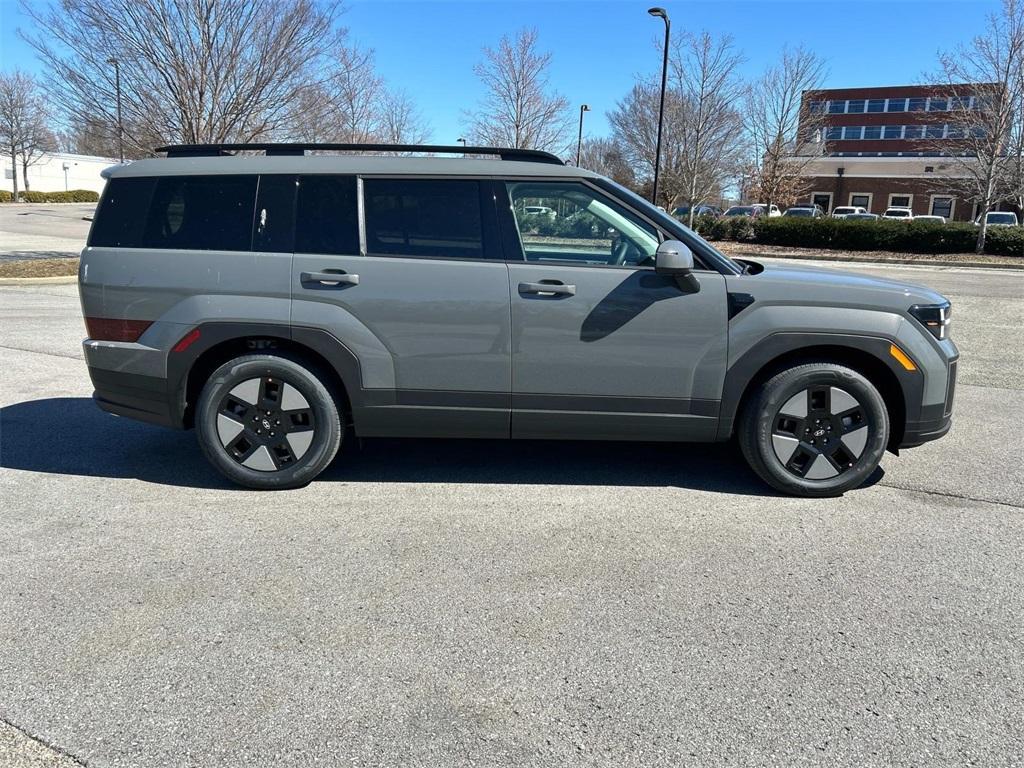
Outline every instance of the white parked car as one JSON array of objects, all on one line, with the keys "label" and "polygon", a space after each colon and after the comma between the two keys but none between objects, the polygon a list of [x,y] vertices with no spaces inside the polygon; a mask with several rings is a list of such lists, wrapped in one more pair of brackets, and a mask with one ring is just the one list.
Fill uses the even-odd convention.
[{"label": "white parked car", "polygon": [[863,214],[868,212],[864,207],[858,206],[838,206],[833,209],[831,216],[834,218],[839,218],[841,219],[854,214]]},{"label": "white parked car", "polygon": [[912,209],[908,207],[888,207],[881,218],[887,219],[906,220],[911,220],[915,218],[912,213]]},{"label": "white parked car", "polygon": [[942,216],[938,215],[920,215],[911,217],[915,221],[923,221],[944,224],[946,223],[946,218]]},{"label": "white parked car", "polygon": [[[1012,212],[990,211],[985,216],[988,227],[997,226],[1017,226],[1019,223],[1016,213]],[[975,222],[976,227],[981,225],[981,216]]]},{"label": "white parked car", "polygon": [[547,206],[535,205],[528,205],[524,207],[525,213],[533,215],[544,215],[554,219],[557,215],[555,210]]}]

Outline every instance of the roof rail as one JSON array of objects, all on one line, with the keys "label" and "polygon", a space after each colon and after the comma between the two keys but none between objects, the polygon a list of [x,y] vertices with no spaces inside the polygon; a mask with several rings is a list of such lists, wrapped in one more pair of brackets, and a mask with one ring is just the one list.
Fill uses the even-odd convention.
[{"label": "roof rail", "polygon": [[302,156],[308,151],[385,152],[415,152],[424,153],[498,156],[501,160],[533,162],[564,165],[563,161],[554,154],[540,150],[509,148],[433,145],[350,143],[219,143],[213,144],[170,145],[156,148],[153,152],[166,153],[169,158],[221,156],[241,151],[263,151],[268,156]]}]

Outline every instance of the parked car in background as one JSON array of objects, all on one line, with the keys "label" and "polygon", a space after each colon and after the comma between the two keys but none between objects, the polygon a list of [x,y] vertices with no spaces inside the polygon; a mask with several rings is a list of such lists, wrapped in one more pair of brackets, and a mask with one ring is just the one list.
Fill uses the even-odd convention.
[{"label": "parked car in background", "polygon": [[[717,217],[722,215],[722,209],[716,206],[703,204],[695,207],[694,216],[712,216]],[[688,217],[690,213],[690,206],[679,206],[672,211],[673,215],[678,218]]]},{"label": "parked car in background", "polygon": [[857,213],[855,214],[850,214],[844,217],[846,220],[863,221],[876,221],[880,219],[879,215],[870,213]]},{"label": "parked car in background", "polygon": [[845,218],[848,216],[855,214],[863,214],[868,212],[864,207],[858,206],[838,206],[833,209],[831,216],[834,218]]},{"label": "parked car in background", "polygon": [[888,207],[882,216],[883,219],[910,220],[914,218],[912,211],[909,207]]},{"label": "parked car in background", "polygon": [[914,221],[923,221],[944,224],[946,223],[946,218],[942,216],[936,215],[921,215],[912,217]]},{"label": "parked car in background", "polygon": [[783,216],[790,217],[820,218],[824,216],[824,212],[822,211],[821,207],[816,205],[812,206],[791,206],[784,212]]},{"label": "parked car in background", "polygon": [[[991,211],[984,215],[987,222],[987,226],[1017,226],[1019,223],[1016,213],[1010,212]],[[976,227],[981,225],[981,216],[975,222]]]},{"label": "parked car in background", "polygon": [[781,212],[775,204],[768,206],[763,204],[733,206],[726,210],[724,216],[744,216],[757,217],[766,216],[773,217],[782,216]]},{"label": "parked car in background", "polygon": [[540,205],[528,205],[523,208],[525,213],[533,215],[543,215],[552,218],[556,218],[557,214],[555,210],[549,207]]}]

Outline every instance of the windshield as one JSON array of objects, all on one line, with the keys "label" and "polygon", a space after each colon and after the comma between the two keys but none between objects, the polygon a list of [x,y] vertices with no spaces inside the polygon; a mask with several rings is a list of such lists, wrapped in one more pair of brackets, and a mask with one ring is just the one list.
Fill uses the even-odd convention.
[{"label": "windshield", "polygon": [[813,215],[812,209],[802,208],[790,208],[785,212],[784,216],[795,217],[809,217]]},{"label": "windshield", "polygon": [[993,223],[1000,224],[1016,224],[1016,215],[1011,212],[990,212],[988,215],[988,223],[993,224]]}]

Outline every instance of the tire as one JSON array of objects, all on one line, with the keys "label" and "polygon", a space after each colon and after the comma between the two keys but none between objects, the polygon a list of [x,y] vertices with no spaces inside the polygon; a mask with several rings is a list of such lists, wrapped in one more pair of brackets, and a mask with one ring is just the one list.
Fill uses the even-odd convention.
[{"label": "tire", "polygon": [[836,496],[861,485],[876,469],[888,443],[890,427],[885,403],[875,386],[859,372],[837,364],[821,362],[802,364],[779,373],[760,386],[747,403],[740,417],[738,438],[742,452],[755,473],[774,488],[787,494],[810,497]]},{"label": "tire", "polygon": [[337,404],[322,380],[305,363],[278,355],[258,354],[232,359],[215,370],[202,389],[198,403],[196,426],[199,444],[210,463],[228,479],[242,486],[260,490],[296,488],[308,484],[330,464],[340,447],[343,431]]}]

